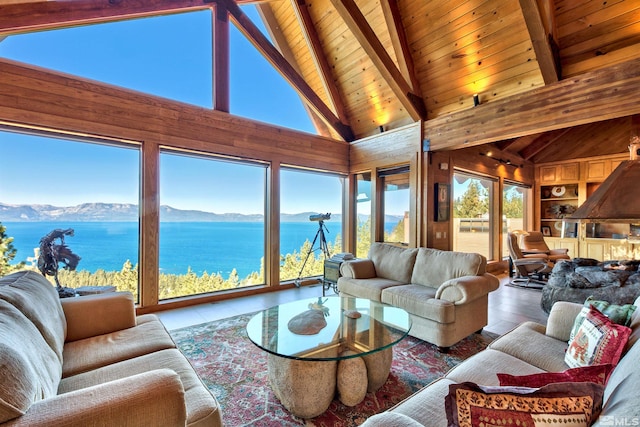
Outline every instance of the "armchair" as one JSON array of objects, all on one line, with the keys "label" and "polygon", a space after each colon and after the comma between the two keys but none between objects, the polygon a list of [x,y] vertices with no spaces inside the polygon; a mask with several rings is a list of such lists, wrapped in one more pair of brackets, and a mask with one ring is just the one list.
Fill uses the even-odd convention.
[{"label": "armchair", "polygon": [[515,272],[515,277],[511,279],[510,284],[515,286],[537,288],[542,288],[546,283],[545,279],[552,270],[553,265],[543,253],[540,257],[534,257],[530,255],[525,258],[518,244],[518,234],[509,231],[507,242],[511,259]]},{"label": "armchair", "polygon": [[564,248],[560,249],[550,249],[545,242],[543,234],[539,231],[529,231],[523,234],[521,243],[523,252],[530,252],[537,251],[544,252],[549,260],[554,263],[562,259],[570,259],[568,253],[568,249]]}]

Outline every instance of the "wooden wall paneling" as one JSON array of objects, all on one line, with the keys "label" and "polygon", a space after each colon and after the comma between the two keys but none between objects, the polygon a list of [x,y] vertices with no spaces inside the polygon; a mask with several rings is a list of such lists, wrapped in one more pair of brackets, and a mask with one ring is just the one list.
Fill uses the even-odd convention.
[{"label": "wooden wall paneling", "polygon": [[279,272],[280,264],[280,203],[280,173],[281,171],[280,162],[276,160],[272,162],[267,171],[267,185],[265,221],[269,228],[265,248],[265,257],[264,261],[265,271],[265,282],[267,286],[278,286],[280,283],[280,276]]},{"label": "wooden wall paneling", "polygon": [[139,287],[139,304],[141,308],[157,306],[159,301],[159,212],[160,208],[159,191],[159,173],[160,151],[159,145],[151,141],[145,141],[142,146],[141,173],[141,186],[140,215],[139,256],[140,260]]},{"label": "wooden wall paneling", "polygon": [[20,65],[3,59],[0,63],[0,74],[4,83],[0,88],[0,119],[20,123],[109,137],[142,141],[151,140],[160,144],[170,144],[182,148],[268,161],[275,157],[287,163],[305,167],[348,173],[348,143],[346,143],[265,124],[231,115],[114,87],[71,78],[60,74],[44,72],[34,67]]},{"label": "wooden wall paneling", "polygon": [[[450,203],[450,210],[449,221],[436,222],[435,219],[436,212],[435,207],[435,199],[437,195],[435,191],[435,184],[438,183],[452,184],[453,172],[452,161],[451,163],[450,152],[432,152],[424,154],[428,156],[428,161],[425,162],[428,169],[426,182],[422,192],[422,196],[426,205],[427,216],[422,221],[426,222],[427,234],[425,245],[432,248],[443,250],[452,250],[452,226],[453,223],[451,214],[453,203]],[[440,169],[439,164],[448,164],[448,169]],[[453,195],[450,186],[450,196],[452,199]]]},{"label": "wooden wall paneling", "polygon": [[432,149],[462,148],[469,144],[476,145],[557,129],[615,118],[640,113],[640,106],[637,102],[640,92],[640,60],[634,60],[600,70],[594,71],[570,80],[565,80],[522,94],[481,105],[473,109],[458,112],[442,118],[436,118],[425,122],[425,137],[431,141]]},{"label": "wooden wall paneling", "polygon": [[355,141],[350,145],[350,169],[351,173],[357,173],[366,170],[372,170],[378,167],[385,167],[410,162],[413,156],[417,151],[421,151],[421,128],[420,123],[416,123],[407,126]]}]

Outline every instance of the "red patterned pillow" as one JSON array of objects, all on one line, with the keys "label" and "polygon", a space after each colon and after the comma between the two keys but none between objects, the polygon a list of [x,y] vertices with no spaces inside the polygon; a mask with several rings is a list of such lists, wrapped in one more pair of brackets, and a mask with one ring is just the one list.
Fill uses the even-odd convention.
[{"label": "red patterned pillow", "polygon": [[497,374],[501,386],[542,387],[548,384],[563,382],[593,382],[597,384],[605,385],[610,374],[613,369],[613,365],[609,364],[594,365],[575,368],[571,368],[561,372],[549,372],[518,376],[501,373]]},{"label": "red patterned pillow", "polygon": [[557,383],[538,388],[510,387],[486,387],[467,382],[449,385],[449,393],[445,399],[445,406],[449,427],[457,427],[496,426],[507,427],[543,425],[548,426],[560,426],[587,427],[597,418],[601,410],[604,386],[589,382],[577,383]]},{"label": "red patterned pillow", "polygon": [[571,367],[577,367],[598,364],[611,364],[615,366],[620,359],[632,330],[628,327],[620,325],[614,323],[591,304],[588,314],[583,320],[575,335],[569,342],[569,346],[565,354],[565,363]]}]

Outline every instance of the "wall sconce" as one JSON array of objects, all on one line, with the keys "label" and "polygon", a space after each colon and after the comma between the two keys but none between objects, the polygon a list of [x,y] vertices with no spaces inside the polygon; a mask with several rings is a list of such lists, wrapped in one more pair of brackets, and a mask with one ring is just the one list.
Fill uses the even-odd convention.
[{"label": "wall sconce", "polygon": [[517,168],[520,168],[524,166],[521,164],[515,164],[509,159],[505,159],[494,157],[493,158],[493,153],[490,151],[485,153],[481,152],[480,155],[482,156],[489,157],[501,164],[503,164]]},{"label": "wall sconce", "polygon": [[379,127],[380,134],[381,133],[385,132],[384,131],[384,128],[381,124]]},{"label": "wall sconce", "polygon": [[478,94],[474,94],[473,97],[473,101],[474,107],[480,105],[479,95]]}]

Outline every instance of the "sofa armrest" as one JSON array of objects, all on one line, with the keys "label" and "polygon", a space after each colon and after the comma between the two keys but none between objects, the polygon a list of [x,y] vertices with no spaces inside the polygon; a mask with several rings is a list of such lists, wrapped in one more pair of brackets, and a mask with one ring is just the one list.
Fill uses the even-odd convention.
[{"label": "sofa armrest", "polygon": [[113,332],[132,327],[136,325],[135,307],[132,293],[126,292],[116,292],[103,294],[61,299],[61,301],[67,324],[67,334],[66,341],[68,342]]},{"label": "sofa armrest", "polygon": [[546,327],[546,335],[562,341],[568,342],[575,319],[584,305],[565,301],[556,301],[553,305],[550,311]]},{"label": "sofa armrest", "polygon": [[24,415],[7,422],[7,426],[50,427],[117,426],[144,427],[148,426],[163,427],[186,425],[186,410],[184,390],[178,374],[169,369],[158,369],[67,393],[34,403]]},{"label": "sofa armrest", "polygon": [[357,259],[343,262],[340,267],[340,273],[342,277],[358,279],[368,279],[377,277],[375,267],[373,261],[369,259]]},{"label": "sofa armrest", "polygon": [[499,288],[499,279],[491,274],[486,273],[480,276],[464,276],[449,280],[440,285],[436,292],[435,298],[449,301],[457,305],[465,304],[489,293]]}]

